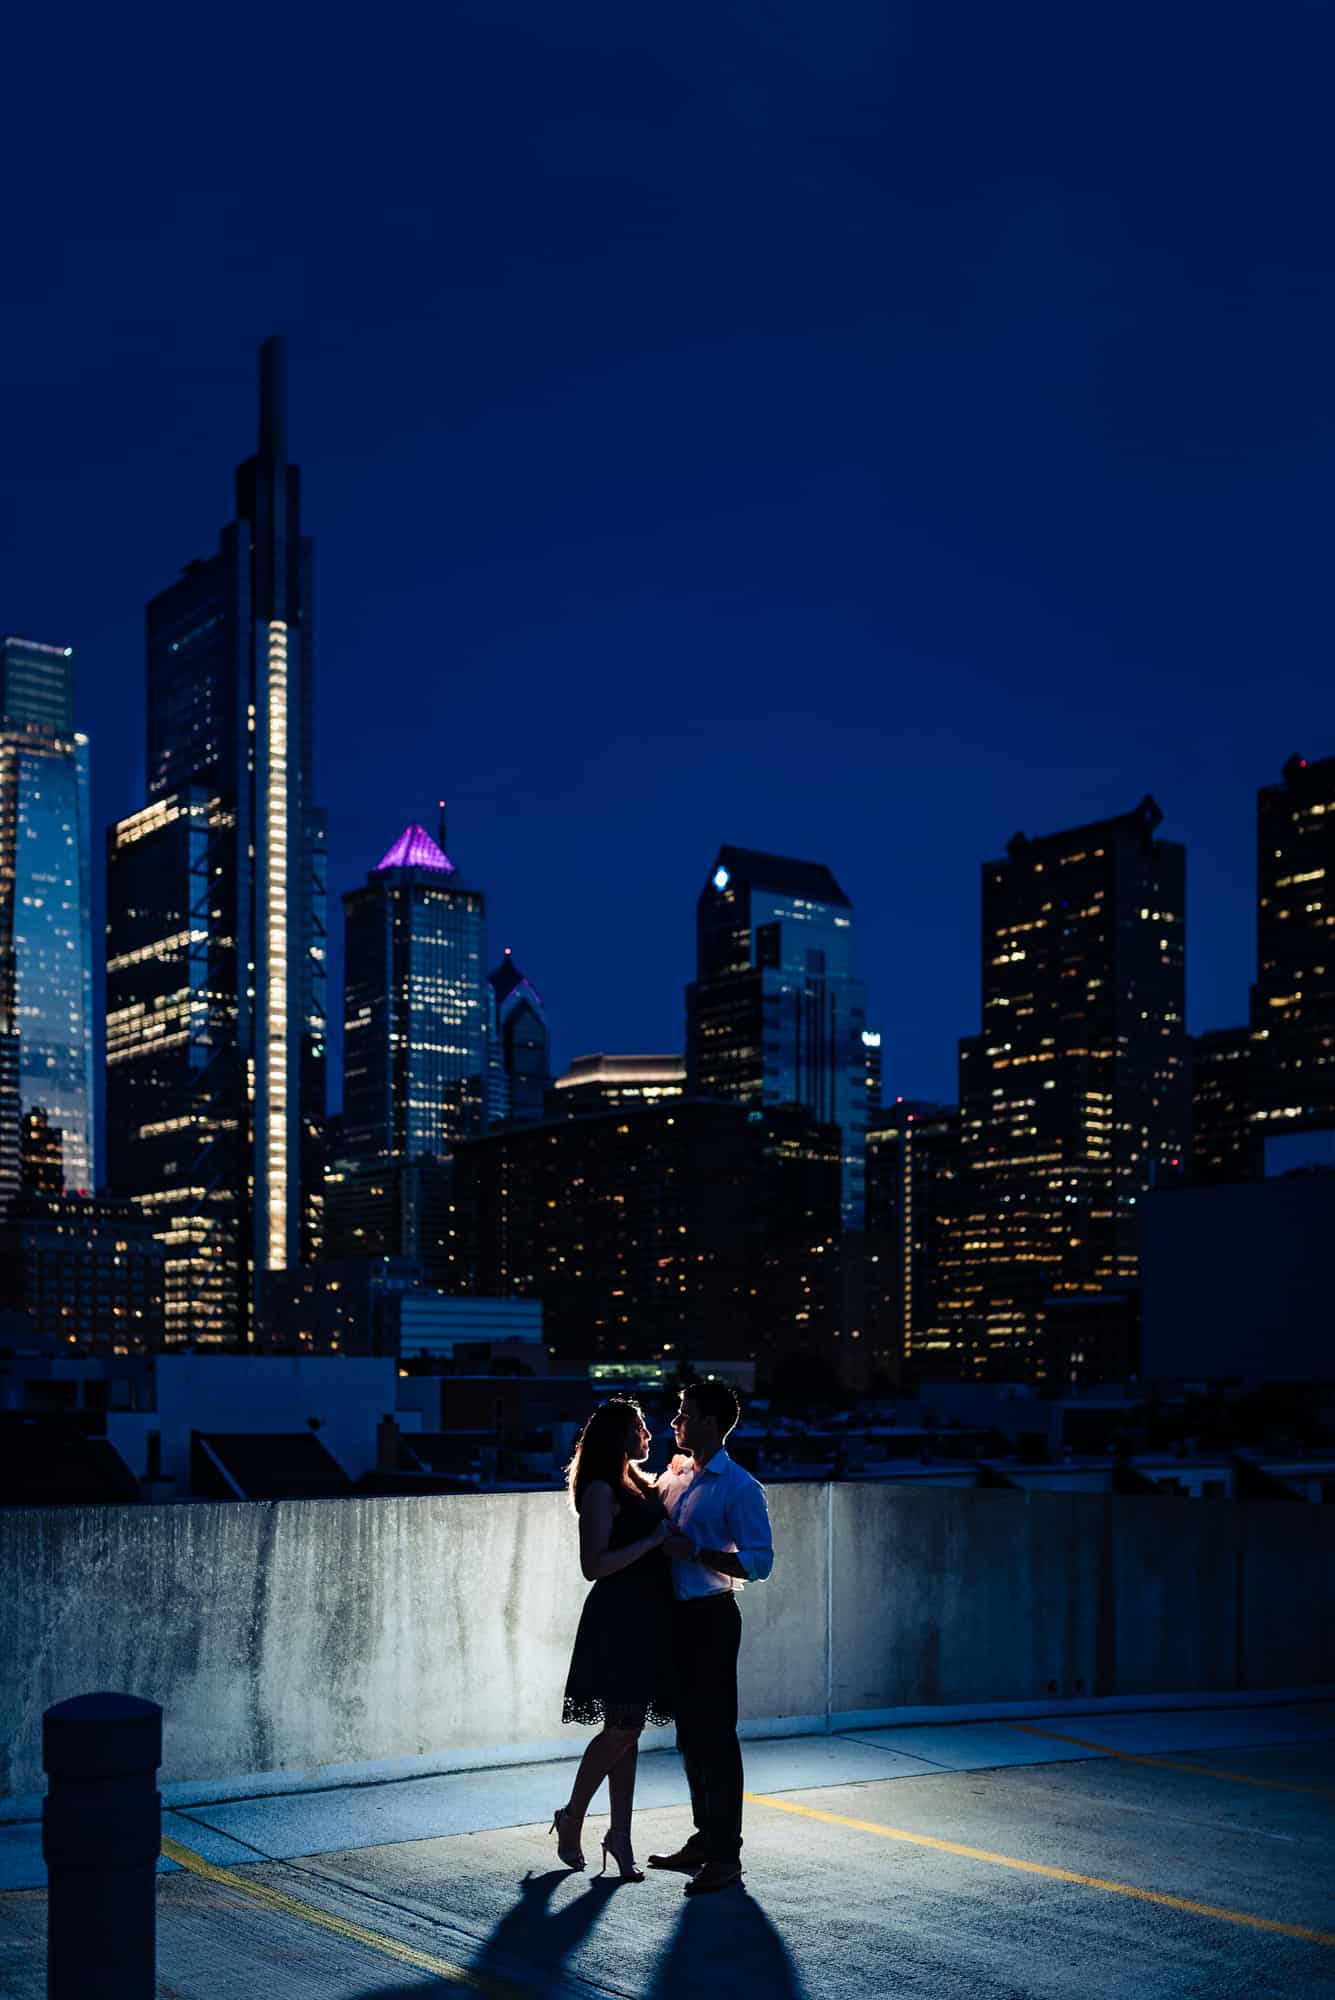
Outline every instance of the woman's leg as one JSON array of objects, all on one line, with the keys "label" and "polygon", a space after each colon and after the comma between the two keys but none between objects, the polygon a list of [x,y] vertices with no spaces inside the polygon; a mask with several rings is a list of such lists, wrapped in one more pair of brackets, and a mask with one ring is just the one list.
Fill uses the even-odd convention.
[{"label": "woman's leg", "polygon": [[605,1728],[587,1743],[571,1792],[567,1810],[570,1821],[570,1831],[576,1839],[591,1801],[600,1786],[623,1758],[638,1743],[638,1730]]},{"label": "woman's leg", "polygon": [[608,1776],[611,1831],[628,1834],[630,1829],[638,1761],[638,1733],[635,1733],[621,1758],[613,1766]]}]

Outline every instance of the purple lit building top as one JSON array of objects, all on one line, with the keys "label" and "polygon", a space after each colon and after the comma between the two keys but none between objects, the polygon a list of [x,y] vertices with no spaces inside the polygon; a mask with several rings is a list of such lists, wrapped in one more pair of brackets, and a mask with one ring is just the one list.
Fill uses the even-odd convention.
[{"label": "purple lit building top", "polygon": [[379,862],[374,872],[379,873],[393,868],[414,867],[450,874],[456,872],[455,867],[436,840],[419,824],[408,826]]},{"label": "purple lit building top", "polygon": [[476,1137],[485,1129],[489,1088],[491,994],[485,983],[485,901],[480,889],[464,887],[445,849],[443,825],[437,838],[416,822],[407,826],[361,886],[345,893],[344,1070],[343,1150],[350,1159],[438,1157],[449,1153],[456,1141]]}]

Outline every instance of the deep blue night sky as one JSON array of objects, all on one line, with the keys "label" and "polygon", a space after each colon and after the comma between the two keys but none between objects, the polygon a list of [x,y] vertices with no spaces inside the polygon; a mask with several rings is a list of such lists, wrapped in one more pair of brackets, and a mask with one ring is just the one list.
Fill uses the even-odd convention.
[{"label": "deep blue night sky", "polygon": [[359,880],[405,823],[448,796],[453,857],[489,893],[493,950],[510,943],[551,1009],[558,1065],[583,1051],[679,1048],[696,894],[721,840],[827,861],[856,903],[871,1017],[885,1027],[888,1091],[952,1096],[956,1037],[978,1027],[979,863],[1008,839],[1127,809],[1152,790],[1189,855],[1190,1026],[1240,1021],[1253,964],[1253,795],[1291,752],[1335,753],[1330,586],[1335,470],[1330,8],[879,6],[871,0],[719,0],[670,8],[477,0],[431,7],[148,6],[31,9],[6,29],[6,276],[0,334],[4,453],[0,628],[76,646],[98,825],[142,803],[142,603],[215,539],[254,433],[254,349],[270,330],[289,335],[291,433],[317,548],[318,757],[335,893]]}]

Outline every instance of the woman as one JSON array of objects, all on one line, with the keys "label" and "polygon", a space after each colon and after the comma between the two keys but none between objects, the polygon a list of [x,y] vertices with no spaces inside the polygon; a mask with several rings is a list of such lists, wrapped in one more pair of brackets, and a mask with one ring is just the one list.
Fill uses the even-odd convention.
[{"label": "woman", "polygon": [[565,1690],[563,1722],[603,1724],[586,1747],[569,1800],[552,1818],[559,1858],[572,1869],[585,1867],[580,1840],[586,1810],[604,1778],[608,1780],[611,1826],[603,1841],[603,1870],[610,1853],[625,1880],[643,1881],[632,1852],[630,1831],[639,1737],[647,1721],[662,1725],[673,1720],[670,1570],[660,1546],[673,1530],[660,1500],[641,1467],[652,1442],[639,1405],[618,1397],[597,1408],[580,1433],[566,1477],[572,1506],[579,1518],[580,1570],[593,1585],[582,1609]]}]

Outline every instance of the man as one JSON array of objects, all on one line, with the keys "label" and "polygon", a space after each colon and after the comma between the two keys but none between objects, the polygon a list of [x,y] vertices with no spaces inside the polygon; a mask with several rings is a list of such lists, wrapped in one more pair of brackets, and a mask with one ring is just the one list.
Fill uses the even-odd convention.
[{"label": "man", "polygon": [[772,1538],[764,1488],[728,1455],[724,1447],[741,1414],[737,1396],[729,1384],[710,1379],[685,1388],[672,1426],[679,1452],[658,1485],[675,1529],[662,1546],[672,1559],[674,1598],[674,1650],[678,1681],[677,1737],[690,1789],[694,1832],[676,1853],[649,1856],[649,1866],[690,1873],[686,1895],[708,1894],[741,1881],[743,1771],[738,1735],[737,1661],[742,1627],[737,1598],[746,1583],[768,1579],[773,1566]]}]

